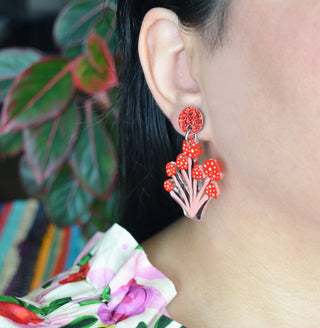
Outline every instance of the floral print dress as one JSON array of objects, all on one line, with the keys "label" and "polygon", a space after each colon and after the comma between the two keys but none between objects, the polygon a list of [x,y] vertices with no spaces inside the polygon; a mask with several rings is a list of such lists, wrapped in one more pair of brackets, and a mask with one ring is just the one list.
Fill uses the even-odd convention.
[{"label": "floral print dress", "polygon": [[70,328],[101,328],[105,327],[114,328],[186,328],[171,319],[165,308],[176,295],[176,290],[172,282],[149,262],[143,249],[130,234],[130,233],[115,223],[106,233],[98,233],[92,238],[76,260],[71,268],[48,281],[24,297],[0,296],[0,328],[7,328],[15,327],[23,328],[35,327]]}]

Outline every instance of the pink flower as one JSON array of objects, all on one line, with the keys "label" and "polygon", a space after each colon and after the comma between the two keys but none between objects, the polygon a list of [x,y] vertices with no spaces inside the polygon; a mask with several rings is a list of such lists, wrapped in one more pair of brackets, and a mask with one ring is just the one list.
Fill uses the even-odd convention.
[{"label": "pink flower", "polygon": [[111,325],[123,320],[129,317],[143,313],[149,301],[153,295],[153,291],[152,287],[145,286],[137,284],[135,279],[131,279],[128,283],[117,290],[116,292],[111,294],[111,299],[109,303],[101,305],[98,311],[98,315],[104,324]]}]

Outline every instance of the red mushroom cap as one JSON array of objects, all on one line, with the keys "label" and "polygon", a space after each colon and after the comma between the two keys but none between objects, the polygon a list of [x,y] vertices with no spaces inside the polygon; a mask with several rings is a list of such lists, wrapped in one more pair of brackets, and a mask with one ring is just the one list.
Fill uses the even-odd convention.
[{"label": "red mushroom cap", "polygon": [[192,178],[196,180],[202,180],[203,178],[203,172],[201,167],[199,166],[195,166],[192,170]]},{"label": "red mushroom cap", "polygon": [[187,170],[188,168],[188,164],[186,156],[183,154],[179,154],[176,159],[176,164],[179,170]]},{"label": "red mushroom cap", "polygon": [[170,162],[166,164],[166,172],[169,178],[170,177],[171,177],[176,174],[177,170],[176,167],[176,163],[174,162]]},{"label": "red mushroom cap", "polygon": [[218,192],[217,187],[216,189],[216,184],[210,183],[206,186],[204,193],[209,196],[215,199],[217,198]]},{"label": "red mushroom cap", "polygon": [[[190,158],[195,159],[193,158],[199,157],[202,153],[202,148],[200,143],[198,142],[196,143],[193,138],[189,138],[187,143],[185,139],[183,142],[183,153]],[[189,146],[188,144],[189,142]]]},{"label": "red mushroom cap", "polygon": [[171,192],[174,188],[174,185],[172,181],[171,180],[167,180],[165,181],[164,182],[164,188],[167,192]]},{"label": "red mushroom cap", "polygon": [[203,165],[203,170],[206,175],[212,180],[214,181],[218,181],[220,180],[222,176],[219,169],[221,166],[220,164],[219,166],[216,159],[210,159],[206,161],[205,161]]}]

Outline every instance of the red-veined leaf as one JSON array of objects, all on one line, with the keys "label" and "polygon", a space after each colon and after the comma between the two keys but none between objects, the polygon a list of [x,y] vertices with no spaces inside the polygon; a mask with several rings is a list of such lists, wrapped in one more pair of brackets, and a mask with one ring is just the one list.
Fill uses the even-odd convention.
[{"label": "red-veined leaf", "polygon": [[26,129],[23,131],[24,139],[24,146],[27,158],[33,170],[36,181],[40,184],[63,164],[67,158],[78,136],[80,121],[80,117],[75,102],[71,102],[65,111],[60,115],[53,119],[33,128]]},{"label": "red-veined leaf", "polygon": [[90,209],[91,215],[91,219],[96,221],[96,225],[98,226],[101,231],[105,230],[107,224],[118,222],[119,216],[119,197],[118,193],[117,186],[113,187],[108,200],[104,201],[96,199],[92,205]]},{"label": "red-veined leaf", "polygon": [[76,222],[89,208],[93,200],[93,196],[82,188],[80,186],[78,180],[74,176],[70,168],[65,164],[59,172],[57,177],[53,183],[46,199],[45,205],[50,218],[59,226],[65,226]]},{"label": "red-veined leaf", "polygon": [[52,174],[45,180],[40,184],[37,182],[33,172],[34,170],[31,169],[30,165],[27,161],[26,157],[25,155],[21,157],[19,164],[19,169],[21,181],[25,191],[26,191],[29,196],[36,197],[41,197],[47,193],[49,189],[57,175],[57,171]]},{"label": "red-veined leaf", "polygon": [[108,133],[112,140],[112,142],[116,150],[117,150],[117,143],[118,131],[117,126],[118,116],[118,112],[116,108],[114,106],[111,110],[110,108],[107,114],[103,116],[104,120],[104,125],[106,126]]},{"label": "red-veined leaf", "polygon": [[99,35],[101,37],[106,41],[112,54],[115,54],[115,50],[117,49],[118,40],[116,30],[116,11],[112,10],[108,10],[105,14],[96,24],[92,29],[90,35],[93,34]]},{"label": "red-veined leaf", "polygon": [[117,185],[112,186],[110,196],[107,200],[103,200],[95,199],[91,205],[89,211],[85,212],[79,219],[84,226],[83,230],[87,240],[98,231],[105,231],[113,224],[119,221],[119,200],[118,183]]},{"label": "red-veined leaf", "polygon": [[81,43],[80,45],[76,45],[72,47],[66,48],[62,50],[62,56],[72,59],[73,59],[79,56],[83,53],[83,47]]},{"label": "red-veined leaf", "polygon": [[63,59],[54,57],[49,57],[31,66],[19,76],[12,85],[6,98],[2,112],[2,122],[1,133],[5,133],[12,130],[18,130],[36,125],[44,122],[59,115],[65,108],[74,94],[74,88],[72,82],[71,75],[69,71],[68,62]]},{"label": "red-veined leaf", "polygon": [[91,64],[99,73],[103,73],[111,71],[116,73],[115,68],[113,57],[111,53],[105,40],[101,36],[92,34],[89,38],[87,43],[88,51],[88,58]]},{"label": "red-veined leaf", "polygon": [[119,84],[116,73],[115,63],[106,43],[100,36],[95,35],[91,35],[88,41],[88,54],[79,57],[73,62],[72,69],[72,73],[73,81],[76,87],[85,93],[92,94],[107,90]]},{"label": "red-veined leaf", "polygon": [[10,87],[17,75],[21,73],[31,65],[39,60],[43,56],[39,51],[29,48],[9,48],[0,51],[0,101],[3,101]]},{"label": "red-veined leaf", "polygon": [[13,156],[17,154],[22,151],[23,146],[22,133],[21,131],[12,131],[14,132],[9,132],[5,134],[0,135],[0,158],[3,155]]},{"label": "red-veined leaf", "polygon": [[110,6],[114,11],[117,7],[112,2],[106,1],[81,0],[79,1],[74,1],[65,6],[57,18],[54,28],[54,38],[57,45],[63,48],[69,47],[81,44],[91,29],[99,20],[107,6]]},{"label": "red-veined leaf", "polygon": [[77,177],[83,186],[98,198],[107,200],[110,195],[110,187],[113,182],[114,184],[114,177],[116,173],[116,157],[112,142],[107,133],[103,125],[99,123],[93,110],[92,110],[90,101],[87,101],[85,111],[86,119],[80,132],[79,138],[70,157],[70,163],[74,173]]},{"label": "red-veined leaf", "polygon": [[105,11],[101,16],[97,22],[94,22],[90,30],[85,33],[78,41],[74,42],[67,46],[62,47],[62,54],[67,57],[73,59],[87,51],[87,40],[91,34],[95,34],[100,36],[107,41],[107,43],[112,54],[114,54],[117,48],[118,42],[117,34],[115,29],[116,15],[116,11],[112,10],[110,9]]}]

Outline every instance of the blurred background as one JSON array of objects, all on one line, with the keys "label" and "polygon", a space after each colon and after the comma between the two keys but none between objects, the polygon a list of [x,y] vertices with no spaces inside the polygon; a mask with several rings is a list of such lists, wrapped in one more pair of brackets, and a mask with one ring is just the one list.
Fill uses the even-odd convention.
[{"label": "blurred background", "polygon": [[[52,34],[54,19],[68,0],[0,0],[0,49],[8,47],[30,47],[38,49],[48,54],[53,54],[57,51],[54,46]],[[0,157],[0,202],[7,201],[14,199],[27,197],[19,181],[18,166],[18,161],[20,156],[13,158],[6,158]]]},{"label": "blurred background", "polygon": [[[0,136],[0,295],[23,296],[43,282],[70,267],[88,239],[97,231],[104,231],[118,219],[117,130],[117,110],[116,101],[118,86],[115,63],[117,44],[115,27],[116,0],[0,0],[0,113],[1,127],[7,126],[9,116],[27,119],[28,123],[17,131],[9,129]],[[48,108],[54,116],[46,117]],[[29,115],[23,115],[27,109]],[[45,59],[41,56],[52,56]]]},{"label": "blurred background", "polygon": [[47,52],[54,51],[52,40],[52,25],[55,17],[66,1],[60,0],[0,0],[0,46],[32,46]]}]

